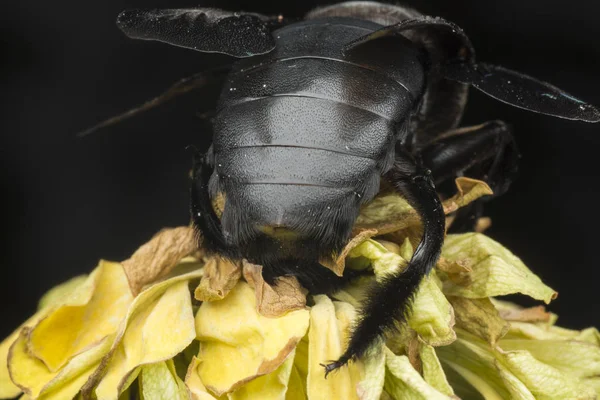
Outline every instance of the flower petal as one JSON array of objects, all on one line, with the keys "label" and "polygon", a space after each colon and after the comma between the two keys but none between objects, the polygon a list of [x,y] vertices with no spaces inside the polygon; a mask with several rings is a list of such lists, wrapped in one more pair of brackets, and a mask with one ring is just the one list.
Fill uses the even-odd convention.
[{"label": "flower petal", "polygon": [[32,328],[28,340],[28,351],[46,365],[50,371],[56,371],[65,365],[70,358],[98,343],[104,338],[115,333],[129,306],[134,299],[130,292],[125,274],[120,264],[102,261],[82,285],[77,288],[60,306],[55,309]]},{"label": "flower petal", "polygon": [[522,261],[501,245],[483,234],[475,233],[465,233],[467,234],[448,235],[443,248],[442,255],[448,262],[466,261],[471,270],[472,283],[467,286],[457,285],[449,280],[444,283],[444,292],[449,295],[461,296],[471,298],[481,298],[518,293],[522,293],[535,299],[542,300],[548,303],[556,297],[557,293],[546,285],[524,265]]},{"label": "flower petal", "polygon": [[423,372],[423,378],[427,383],[440,392],[448,396],[454,396],[454,392],[447,379],[440,362],[437,356],[435,348],[421,341],[419,349],[419,355]]},{"label": "flower petal", "polygon": [[110,347],[110,338],[106,337],[98,343],[70,359],[63,368],[58,371],[50,371],[44,363],[30,354],[27,348],[27,340],[29,336],[29,329],[25,328],[10,350],[8,360],[8,366],[12,380],[27,394],[34,399],[43,394],[44,398],[55,399],[73,398],[80,390],[99,363],[102,357]]},{"label": "flower petal", "polygon": [[364,377],[357,385],[357,392],[359,400],[380,400],[383,390],[386,369],[385,366],[385,354],[383,350],[383,346],[373,346],[363,357],[362,361],[364,364]]},{"label": "flower petal", "polygon": [[[355,235],[362,231],[374,229],[377,230],[377,235],[381,235],[397,231],[409,227],[420,224],[420,218],[415,210],[409,205],[407,201],[396,193],[392,193],[379,196],[362,208],[359,216],[353,228],[353,234]],[[489,187],[485,182],[463,177],[455,179],[457,190],[457,194],[443,203],[445,213],[451,213],[484,195],[489,195],[493,193]]]},{"label": "flower petal", "polygon": [[489,299],[470,299],[462,297],[449,296],[448,298],[455,312],[458,327],[481,338],[494,346],[500,338],[504,337],[511,326],[500,317],[498,312]]},{"label": "flower petal", "polygon": [[192,400],[217,400],[208,391],[202,382],[198,374],[197,369],[200,361],[194,356],[188,368],[187,373],[185,379],[185,383],[189,390],[190,391]]},{"label": "flower petal", "polygon": [[290,312],[279,318],[265,318],[257,312],[254,292],[246,282],[240,281],[227,297],[219,301],[202,303],[196,316],[196,330],[200,345],[198,373],[202,381],[210,391],[218,396],[234,391],[247,382],[276,370],[289,356],[308,329],[309,317],[309,310],[298,310]]},{"label": "flower petal", "polygon": [[502,361],[513,374],[526,386],[536,399],[540,400],[563,399],[595,399],[595,394],[594,389],[585,385],[580,381],[562,373],[558,370],[536,359],[527,351],[508,351],[503,354]]},{"label": "flower petal", "polygon": [[456,334],[453,329],[455,322],[454,310],[440,289],[436,282],[437,279],[435,271],[431,271],[430,275],[424,278],[413,301],[412,311],[407,324],[418,333],[420,338],[426,343],[433,346],[443,346],[452,343],[456,338]]},{"label": "flower petal", "polygon": [[133,294],[138,295],[144,286],[154,282],[168,274],[183,258],[195,252],[198,248],[199,239],[195,231],[192,227],[185,226],[181,227],[163,229],[153,236],[150,241],[141,246],[130,258],[122,263],[129,282],[129,285]]},{"label": "flower petal", "polygon": [[98,399],[115,399],[125,387],[128,376],[139,366],[154,363],[172,358],[187,347],[195,337],[194,320],[188,283],[189,279],[200,276],[201,272],[195,272],[162,282],[149,288],[138,296],[130,308],[127,319],[123,323],[117,339],[114,343],[105,373],[94,391]]},{"label": "flower petal", "polygon": [[526,351],[538,360],[558,370],[562,373],[577,379],[600,376],[600,347],[590,343],[572,340],[510,340],[504,339],[499,342],[499,347],[505,351]]},{"label": "flower petal", "polygon": [[387,372],[385,378],[385,391],[389,393],[394,399],[427,400],[448,400],[450,397],[440,392],[426,382],[412,366],[407,356],[398,356],[394,354],[386,347],[385,351]]},{"label": "flower petal", "polygon": [[139,376],[141,400],[167,399],[172,400],[189,400],[191,396],[186,386],[181,379],[177,376],[172,360],[165,361],[151,364],[142,367]]},{"label": "flower petal", "polygon": [[310,311],[310,327],[308,337],[309,354],[308,359],[307,393],[310,400],[350,399],[358,399],[356,385],[365,377],[363,361],[359,360],[350,364],[346,367],[341,368],[324,379],[325,371],[321,364],[338,359],[344,351],[351,322],[355,316],[355,310],[349,303],[333,302],[325,295],[318,295],[314,297],[315,304]]},{"label": "flower petal", "polygon": [[38,303],[38,311],[49,306],[60,303],[64,299],[85,282],[87,278],[87,275],[82,275],[72,278],[67,281],[52,288],[42,296]]},{"label": "flower petal", "polygon": [[256,299],[256,309],[262,316],[274,318],[282,316],[291,311],[306,308],[306,300],[307,290],[302,287],[296,277],[290,276],[283,276],[275,279],[275,285],[272,286],[265,282],[262,276],[262,266],[244,262],[243,265],[243,274],[245,279],[254,290]]},{"label": "flower petal", "polygon": [[294,362],[294,357],[295,351],[292,351],[287,358],[284,363],[279,366],[276,370],[268,374],[256,378],[232,393],[228,394],[228,400],[252,400],[256,399],[267,400],[277,400],[286,398],[286,394],[288,390],[288,386]]},{"label": "flower petal", "polygon": [[220,300],[224,298],[238,282],[242,275],[242,268],[240,262],[234,262],[218,257],[211,257],[204,265],[204,273],[201,279],[199,286],[195,289],[194,296],[198,301],[211,301]]}]

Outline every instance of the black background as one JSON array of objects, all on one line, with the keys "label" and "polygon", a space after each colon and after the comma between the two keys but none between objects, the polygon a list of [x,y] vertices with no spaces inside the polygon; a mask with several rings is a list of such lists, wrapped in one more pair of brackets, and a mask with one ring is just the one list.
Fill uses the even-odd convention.
[{"label": "black background", "polygon": [[[178,79],[225,60],[221,58],[155,43],[129,40],[117,30],[113,20],[122,9],[132,7],[190,7],[192,2],[106,0],[101,2],[8,2],[0,16],[1,65],[0,70],[1,119],[0,174],[3,201],[0,288],[0,338],[6,335],[35,310],[37,299],[51,287],[72,276],[90,271],[101,257],[121,261],[162,227],[187,224],[187,175],[192,155],[184,149],[190,143],[204,149],[208,144],[207,125],[195,116],[211,96],[206,93],[191,94],[135,119],[82,140],[75,138],[76,132],[155,95]],[[513,123],[522,155],[521,175],[508,194],[489,205],[488,213],[494,219],[489,234],[511,249],[561,295],[549,308],[560,314],[560,323],[574,329],[600,323],[598,312],[600,306],[597,231],[600,225],[598,194],[600,126],[560,120],[512,108],[473,92],[464,123],[472,124],[499,118]],[[568,2],[508,0],[499,4],[478,0],[405,2],[425,13],[442,16],[462,26],[473,40],[479,59],[506,66],[542,78],[594,104],[600,105],[600,27],[597,2],[574,0]],[[297,16],[322,2],[211,1],[202,5]]]}]

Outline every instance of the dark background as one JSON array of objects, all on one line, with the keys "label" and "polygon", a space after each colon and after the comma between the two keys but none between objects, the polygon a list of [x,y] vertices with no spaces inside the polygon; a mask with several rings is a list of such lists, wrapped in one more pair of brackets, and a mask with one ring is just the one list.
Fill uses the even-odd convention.
[{"label": "dark background", "polygon": [[[80,141],[74,133],[155,95],[175,81],[225,59],[156,43],[128,40],[113,24],[117,13],[127,7],[189,7],[195,2],[106,0],[101,2],[8,2],[0,16],[1,62],[0,66],[1,126],[0,160],[3,207],[0,288],[0,337],[4,337],[35,309],[37,300],[46,290],[72,276],[90,271],[101,257],[121,261],[163,226],[182,225],[188,223],[187,175],[192,155],[184,149],[187,144],[208,147],[207,125],[194,115],[210,97],[205,93],[191,94],[135,119]],[[487,233],[511,249],[561,295],[549,308],[560,314],[560,323],[575,329],[598,323],[600,273],[598,269],[598,159],[600,126],[560,120],[512,108],[473,92],[464,123],[473,124],[496,118],[512,122],[523,157],[520,177],[509,193],[488,206],[494,225]],[[442,16],[461,25],[473,40],[479,59],[516,69],[548,81],[596,105],[600,105],[600,25],[597,21],[600,6],[588,0],[557,1],[507,0],[498,5],[480,0],[405,2],[425,13]],[[320,2],[212,1],[202,5],[299,16]]]}]

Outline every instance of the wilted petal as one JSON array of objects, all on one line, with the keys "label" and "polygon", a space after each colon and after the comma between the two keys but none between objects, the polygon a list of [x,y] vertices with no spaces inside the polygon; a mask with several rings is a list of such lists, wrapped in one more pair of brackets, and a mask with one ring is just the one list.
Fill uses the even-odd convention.
[{"label": "wilted petal", "polygon": [[510,327],[510,325],[500,317],[498,312],[489,299],[470,299],[461,297],[449,296],[448,299],[454,309],[458,328],[461,328],[483,339],[492,345],[495,345],[499,339],[506,335]]},{"label": "wilted petal", "polygon": [[173,228],[165,228],[153,236],[150,241],[141,246],[130,258],[122,263],[126,273],[132,293],[135,295],[139,294],[145,285],[152,283],[165,276],[185,257],[191,254],[197,250],[199,241],[196,233],[192,227],[185,226]]},{"label": "wilted petal", "polygon": [[335,259],[325,258],[319,261],[321,264],[326,267],[333,271],[337,276],[342,276],[344,271],[345,267],[346,258],[350,252],[352,250],[356,247],[361,244],[366,240],[376,235],[378,231],[374,229],[359,232],[350,240]]},{"label": "wilted petal", "polygon": [[243,276],[255,292],[257,312],[266,317],[277,318],[291,311],[306,308],[306,300],[307,290],[302,287],[296,277],[292,276],[283,276],[275,278],[275,285],[272,286],[265,282],[262,276],[262,266],[244,262],[243,267]]},{"label": "wilted petal", "polygon": [[52,305],[58,304],[62,301],[86,281],[88,275],[81,275],[76,277],[72,278],[67,281],[52,288],[42,296],[38,303],[38,310],[41,310]]},{"label": "wilted petal", "polygon": [[467,234],[448,235],[443,248],[442,255],[448,262],[466,261],[472,270],[471,274],[472,282],[469,286],[456,285],[451,280],[445,281],[444,292],[449,295],[461,296],[471,298],[481,298],[518,293],[525,294],[538,300],[542,300],[548,304],[558,294],[546,285],[524,265],[522,261],[501,245],[483,234],[475,233],[465,233]]},{"label": "wilted petal", "polygon": [[[409,205],[407,201],[396,193],[379,195],[372,201],[363,207],[353,229],[353,234],[358,234],[359,232],[373,229],[377,230],[377,234],[381,235],[393,232],[420,224],[420,218],[416,211]],[[455,182],[457,186],[457,194],[443,203],[445,213],[451,213],[482,196],[494,193],[485,182],[467,178],[457,178]]]},{"label": "wilted petal", "polygon": [[196,326],[197,336],[200,341],[199,364],[197,370],[201,380],[211,392],[220,395],[234,391],[251,380],[274,371],[284,362],[308,329],[309,317],[309,310],[298,310],[290,312],[279,318],[265,318],[255,310],[255,294],[246,282],[241,281],[223,300],[212,302],[203,302],[196,316]]},{"label": "wilted petal", "polygon": [[190,293],[188,287],[188,280],[201,276],[201,272],[196,272],[174,278],[160,283],[149,288],[138,296],[129,311],[127,319],[123,323],[120,332],[121,337],[114,342],[110,360],[105,373],[94,392],[99,399],[115,399],[125,387],[128,377],[140,366],[170,359],[183,350],[191,343],[195,336],[194,319],[192,309]]},{"label": "wilted petal", "polygon": [[242,268],[241,263],[228,260],[218,257],[211,257],[204,265],[204,272],[199,285],[195,290],[194,297],[200,301],[211,301],[220,300],[224,298],[238,282],[242,275]]},{"label": "wilted petal", "polygon": [[99,265],[85,281],[68,298],[63,300],[62,304],[51,312],[32,328],[28,341],[28,351],[46,365],[50,371],[55,371],[64,366],[69,359],[101,341],[106,337],[115,333],[121,321],[125,316],[129,306],[133,300],[124,271],[120,264],[105,261],[101,261]]},{"label": "wilted petal", "polygon": [[177,375],[172,360],[150,364],[142,367],[139,376],[139,381],[141,400],[167,399],[172,400],[188,400],[191,396],[185,384]]},{"label": "wilted petal", "polygon": [[390,350],[386,349],[386,364],[387,370],[384,388],[394,399],[427,400],[448,400],[450,397],[440,392],[426,382],[412,366],[410,362],[406,356],[398,356],[392,353]]},{"label": "wilted petal", "polygon": [[310,326],[308,338],[309,353],[308,362],[307,392],[309,400],[349,399],[359,399],[356,390],[356,385],[364,378],[364,367],[362,359],[352,363],[350,362],[347,367],[341,368],[324,379],[325,370],[321,364],[338,359],[345,349],[350,324],[355,315],[354,309],[349,303],[333,302],[326,296],[319,295],[314,296],[315,304],[310,311]]}]

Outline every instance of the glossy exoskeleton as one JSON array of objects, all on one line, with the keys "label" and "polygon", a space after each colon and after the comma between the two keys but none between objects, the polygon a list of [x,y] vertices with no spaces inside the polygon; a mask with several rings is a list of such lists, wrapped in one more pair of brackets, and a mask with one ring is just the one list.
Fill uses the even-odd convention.
[{"label": "glossy exoskeleton", "polygon": [[[423,277],[430,271],[439,257],[445,233],[445,217],[434,184],[441,184],[463,174],[485,180],[498,195],[506,190],[515,174],[518,154],[508,125],[498,120],[467,128],[457,128],[463,112],[469,85],[503,102],[538,113],[587,122],[599,122],[600,111],[553,86],[505,68],[477,62],[470,40],[459,27],[440,18],[427,17],[403,7],[363,1],[337,4],[312,11],[302,21],[293,22],[277,17],[200,8],[173,10],[128,10],[119,15],[117,25],[131,38],[156,40],[202,52],[224,53],[236,59],[223,74],[200,73],[179,82],[158,98],[92,129],[112,123],[156,105],[184,91],[201,87],[212,79],[223,78],[223,88],[213,120],[213,144],[208,153],[195,155],[191,193],[191,207],[193,222],[203,237],[203,246],[224,257],[262,265],[264,279],[271,284],[278,276],[293,275],[312,293],[332,293],[350,277],[339,277],[319,263],[319,259],[337,253],[347,242],[361,206],[374,198],[384,177],[418,212],[423,222],[423,238],[403,273],[388,277],[371,288],[355,324],[346,350],[339,359],[324,366],[327,373],[358,357],[389,328],[406,320],[411,300]],[[211,200],[220,192],[227,198],[222,217],[217,218]]]}]

